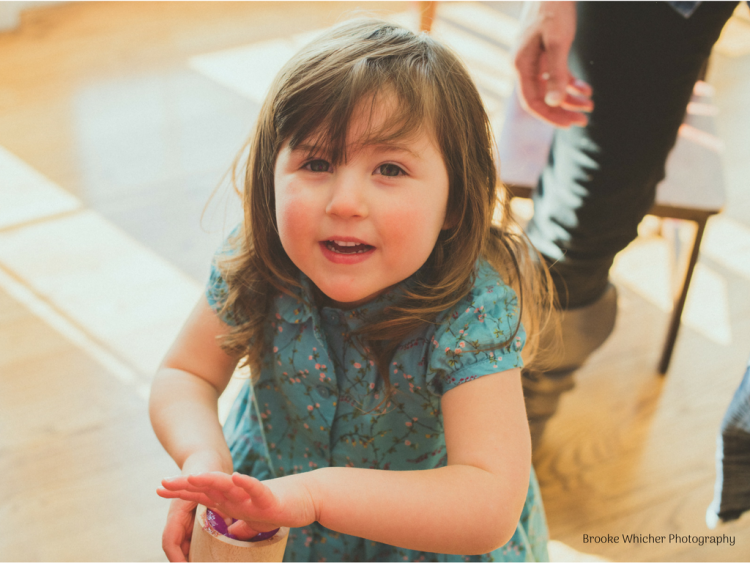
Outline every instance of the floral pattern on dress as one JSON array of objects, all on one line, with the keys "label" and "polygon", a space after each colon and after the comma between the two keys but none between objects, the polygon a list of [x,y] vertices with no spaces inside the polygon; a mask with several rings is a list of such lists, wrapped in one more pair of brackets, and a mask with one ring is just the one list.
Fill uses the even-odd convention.
[{"label": "floral pattern on dress", "polygon": [[[451,388],[482,376],[522,366],[521,353],[526,334],[518,327],[518,304],[515,294],[486,262],[477,262],[476,281],[470,293],[455,307],[439,316],[438,323],[424,328],[397,349],[388,368],[395,394],[383,405],[384,385],[374,363],[350,334],[398,296],[399,286],[354,310],[312,307],[312,282],[302,275],[302,289],[294,296],[283,294],[275,299],[267,327],[267,342],[272,343],[256,383],[245,382],[224,427],[236,471],[267,479],[332,466],[355,467],[388,470],[420,470],[445,466],[447,459],[440,399]],[[317,523],[290,531],[285,561],[529,561],[546,559],[547,528],[538,487],[532,470],[527,499],[516,533],[505,546],[485,555],[468,557],[413,551],[334,532]],[[214,266],[207,289],[208,302],[216,312],[221,311],[227,286]],[[222,318],[227,323],[237,322],[237,312],[225,312]],[[502,349],[486,350],[509,340]]]}]

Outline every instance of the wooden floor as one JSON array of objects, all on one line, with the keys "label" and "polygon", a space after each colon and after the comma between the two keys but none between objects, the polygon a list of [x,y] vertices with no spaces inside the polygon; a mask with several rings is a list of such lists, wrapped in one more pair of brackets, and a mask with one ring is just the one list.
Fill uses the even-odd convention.
[{"label": "wooden floor", "polygon": [[[154,492],[159,480],[178,471],[154,438],[148,422],[146,401],[151,374],[202,288],[213,249],[237,219],[237,202],[222,178],[251,126],[277,60],[313,33],[354,13],[371,12],[413,25],[417,22],[413,3],[94,3],[41,5],[24,13],[20,29],[0,34],[0,476],[0,560],[165,561],[159,543],[167,506]],[[703,518],[713,493],[715,440],[718,424],[750,356],[750,133],[750,22],[744,4],[715,49],[708,80],[716,87],[717,123],[727,181],[728,203],[725,212],[710,223],[669,374],[660,379],[655,372],[668,317],[670,243],[649,229],[620,256],[613,275],[622,299],[616,332],[578,374],[576,389],[567,395],[535,459],[549,521],[555,559],[576,559],[717,561],[750,559],[750,517],[708,531]],[[504,104],[512,86],[509,46],[518,26],[518,3],[441,3],[433,32],[455,48],[471,67],[496,128],[501,127]],[[734,536],[734,547],[670,542],[657,545],[585,545],[583,535],[632,534]],[[679,239],[681,226],[669,223],[661,226]]]}]

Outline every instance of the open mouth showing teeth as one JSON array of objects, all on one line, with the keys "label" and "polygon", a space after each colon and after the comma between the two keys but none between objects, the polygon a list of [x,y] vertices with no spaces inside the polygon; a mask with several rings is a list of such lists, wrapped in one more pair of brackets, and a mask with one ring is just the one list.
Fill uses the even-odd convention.
[{"label": "open mouth showing teeth", "polygon": [[357,254],[367,252],[375,247],[366,244],[329,240],[325,242],[326,247],[333,252],[341,254]]}]

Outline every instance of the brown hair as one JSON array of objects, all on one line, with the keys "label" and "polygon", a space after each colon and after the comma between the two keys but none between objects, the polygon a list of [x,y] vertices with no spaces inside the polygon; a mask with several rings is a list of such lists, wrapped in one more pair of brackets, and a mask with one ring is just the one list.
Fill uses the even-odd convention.
[{"label": "brown hair", "polygon": [[[249,147],[244,182],[244,224],[232,242],[235,252],[218,263],[229,289],[225,310],[240,310],[245,321],[233,328],[221,344],[228,352],[244,356],[256,377],[269,343],[264,341],[264,329],[273,298],[300,286],[299,272],[282,247],[275,219],[274,167],[281,145],[288,140],[292,149],[303,141],[325,144],[326,155],[334,164],[346,159],[347,134],[352,116],[364,104],[375,104],[378,96],[391,95],[397,102],[381,130],[368,132],[366,142],[389,141],[428,128],[443,156],[449,176],[448,214],[452,227],[442,231],[428,260],[415,276],[415,283],[396,305],[388,307],[377,319],[358,330],[356,336],[373,357],[389,393],[391,389],[387,367],[397,346],[419,327],[434,322],[439,313],[457,304],[472,289],[476,260],[483,255],[518,294],[529,339],[527,346],[532,351],[540,326],[540,314],[551,310],[553,295],[547,270],[508,212],[506,191],[497,182],[493,134],[480,97],[465,67],[451,51],[426,34],[416,35],[401,27],[377,20],[355,20],[335,27],[299,51],[278,74],[263,105]],[[493,213],[498,204],[504,206],[499,225],[493,225]],[[514,336],[494,348],[507,346]]]}]

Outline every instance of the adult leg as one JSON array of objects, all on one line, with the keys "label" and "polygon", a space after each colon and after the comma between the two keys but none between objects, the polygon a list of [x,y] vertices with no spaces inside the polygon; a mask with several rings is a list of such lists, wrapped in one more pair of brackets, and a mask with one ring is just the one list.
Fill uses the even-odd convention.
[{"label": "adult leg", "polygon": [[737,2],[703,2],[690,18],[684,18],[666,3],[644,2],[579,2],[577,32],[568,62],[572,72],[592,85],[594,106],[587,127],[556,131],[548,163],[541,177],[534,200],[535,214],[527,229],[528,236],[548,262],[560,298],[563,352],[544,359],[545,372],[532,368],[524,372],[524,385],[533,440],[538,441],[548,418],[555,412],[560,394],[573,386],[572,372],[605,340],[613,328],[616,309],[616,294],[607,277],[615,255],[636,237],[638,224],[653,204],[656,185],[663,179],[666,159],[675,141],[692,89],[726,20],[730,17]]}]

